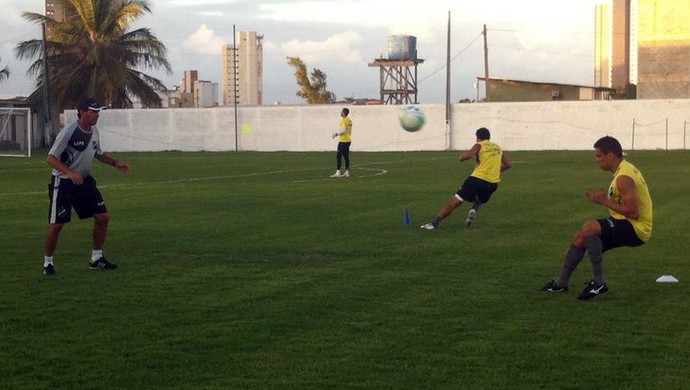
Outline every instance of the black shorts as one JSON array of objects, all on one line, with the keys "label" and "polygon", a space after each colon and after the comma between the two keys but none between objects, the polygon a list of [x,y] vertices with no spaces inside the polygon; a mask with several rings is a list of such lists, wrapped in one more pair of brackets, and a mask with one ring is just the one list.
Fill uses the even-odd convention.
[{"label": "black shorts", "polygon": [[339,142],[337,146],[337,151],[341,154],[345,155],[349,153],[351,142]]},{"label": "black shorts", "polygon": [[626,219],[620,220],[610,217],[597,220],[601,227],[601,238],[603,245],[602,249],[604,252],[611,249],[627,246],[628,247],[635,247],[644,244],[644,241],[640,240],[635,231],[631,223]]},{"label": "black shorts", "polygon": [[463,183],[457,192],[455,197],[462,201],[473,202],[478,200],[482,203],[487,203],[492,195],[496,190],[498,186],[497,183],[493,183],[471,176],[469,176]]},{"label": "black shorts", "polygon": [[63,179],[53,176],[51,182],[48,186],[49,204],[49,224],[63,224],[71,221],[71,210],[73,207],[80,219],[85,219],[97,214],[107,213],[107,209],[105,203],[101,194],[97,188],[95,179],[90,176],[84,178],[84,182],[80,185],[74,185],[70,179]]}]

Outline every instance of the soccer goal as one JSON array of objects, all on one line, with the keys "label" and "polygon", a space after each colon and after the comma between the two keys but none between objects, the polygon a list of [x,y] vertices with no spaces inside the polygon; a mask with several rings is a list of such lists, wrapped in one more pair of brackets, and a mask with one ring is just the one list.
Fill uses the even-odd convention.
[{"label": "soccer goal", "polygon": [[31,157],[32,139],[31,141],[32,128],[31,113],[30,108],[9,107],[0,107],[0,156],[21,157]]}]

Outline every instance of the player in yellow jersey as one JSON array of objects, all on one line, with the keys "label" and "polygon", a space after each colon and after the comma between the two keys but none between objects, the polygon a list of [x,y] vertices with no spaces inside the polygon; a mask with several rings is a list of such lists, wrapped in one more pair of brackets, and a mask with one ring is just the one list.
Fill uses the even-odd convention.
[{"label": "player in yellow jersey", "polygon": [[592,278],[587,284],[586,288],[578,295],[578,299],[590,299],[609,290],[603,275],[603,253],[611,249],[622,247],[638,247],[649,240],[652,230],[652,202],[647,185],[641,173],[635,166],[624,159],[621,145],[615,138],[607,136],[600,139],[594,144],[596,160],[601,170],[613,172],[613,179],[607,192],[600,190],[587,190],[584,195],[588,201],[608,208],[609,218],[586,221],[580,231],[576,233],[568,251],[559,277],[546,284],[541,290],[547,292],[564,292],[568,290],[568,282],[571,275],[588,251],[592,265]]},{"label": "player in yellow jersey", "polygon": [[431,221],[420,226],[422,229],[433,230],[458,207],[466,201],[474,203],[469,211],[466,221],[467,226],[471,226],[474,222],[479,208],[482,204],[487,203],[492,195],[496,190],[500,181],[501,172],[511,168],[512,164],[506,152],[502,150],[498,145],[490,141],[490,131],[485,128],[481,128],[476,131],[476,142],[471,148],[460,155],[459,160],[464,161],[474,158],[476,162],[475,168],[472,173],[464,182],[453,198],[447,203]]},{"label": "player in yellow jersey", "polygon": [[[336,157],[337,161],[337,168],[334,174],[329,177],[349,177],[349,173],[350,163],[349,154],[351,143],[352,122],[349,116],[349,108],[343,108],[341,112],[341,118],[338,131],[333,134],[333,138],[340,137],[337,149],[337,153]],[[341,172],[342,164],[343,159],[345,163],[345,170]]]}]

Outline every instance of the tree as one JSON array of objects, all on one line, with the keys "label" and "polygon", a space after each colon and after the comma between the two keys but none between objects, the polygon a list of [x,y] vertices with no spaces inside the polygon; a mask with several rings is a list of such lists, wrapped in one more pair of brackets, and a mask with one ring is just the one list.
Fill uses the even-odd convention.
[{"label": "tree", "polygon": [[[4,68],[0,69],[0,82],[1,82],[6,79],[9,78],[10,72],[8,67],[6,65]],[[1,57],[0,60],[1,62]]]},{"label": "tree", "polygon": [[306,65],[299,57],[287,57],[289,65],[295,68],[295,75],[297,83],[300,88],[296,95],[304,99],[309,104],[315,104],[334,103],[337,95],[327,90],[326,74],[318,69],[314,68],[308,77]]},{"label": "tree", "polygon": [[35,59],[27,73],[36,80],[36,88],[30,97],[31,102],[40,102],[43,98],[45,76],[43,70],[43,57],[46,52],[48,70],[48,86],[58,110],[73,107],[81,96],[86,95],[96,97],[112,108],[132,108],[132,98],[138,98],[145,107],[160,107],[161,101],[155,90],[167,90],[162,82],[144,73],[138,69],[164,69],[171,74],[171,67],[166,58],[166,48],[146,27],[127,32],[129,24],[151,11],[146,0],[65,0],[66,14],[70,15],[65,22],[58,22],[49,17],[35,13],[25,12],[21,15],[28,21],[44,25],[46,30],[45,49],[42,40],[32,40],[21,42],[15,48],[16,57],[20,59]]}]

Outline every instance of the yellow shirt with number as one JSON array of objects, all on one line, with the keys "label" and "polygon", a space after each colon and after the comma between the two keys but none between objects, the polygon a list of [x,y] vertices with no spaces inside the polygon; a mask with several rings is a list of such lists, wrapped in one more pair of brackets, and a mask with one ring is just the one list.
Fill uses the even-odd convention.
[{"label": "yellow shirt with number", "polygon": [[344,117],[340,120],[339,127],[341,133],[344,129],[344,133],[340,135],[339,141],[342,142],[351,142],[352,123],[351,119],[347,117]]},{"label": "yellow shirt with number", "polygon": [[480,149],[476,157],[477,161],[471,176],[476,177],[491,183],[499,183],[500,179],[502,152],[501,148],[496,144],[488,140],[483,140],[476,143],[480,145]]},{"label": "yellow shirt with number", "polygon": [[620,204],[621,202],[621,196],[617,184],[617,179],[621,176],[629,176],[633,181],[636,189],[638,201],[638,219],[629,219],[609,208],[609,215],[615,219],[628,219],[632,225],[639,239],[645,242],[651,237],[652,229],[652,222],[653,210],[651,197],[646,183],[640,171],[632,164],[623,160],[614,174],[613,180],[610,185],[607,197],[612,200]]}]

